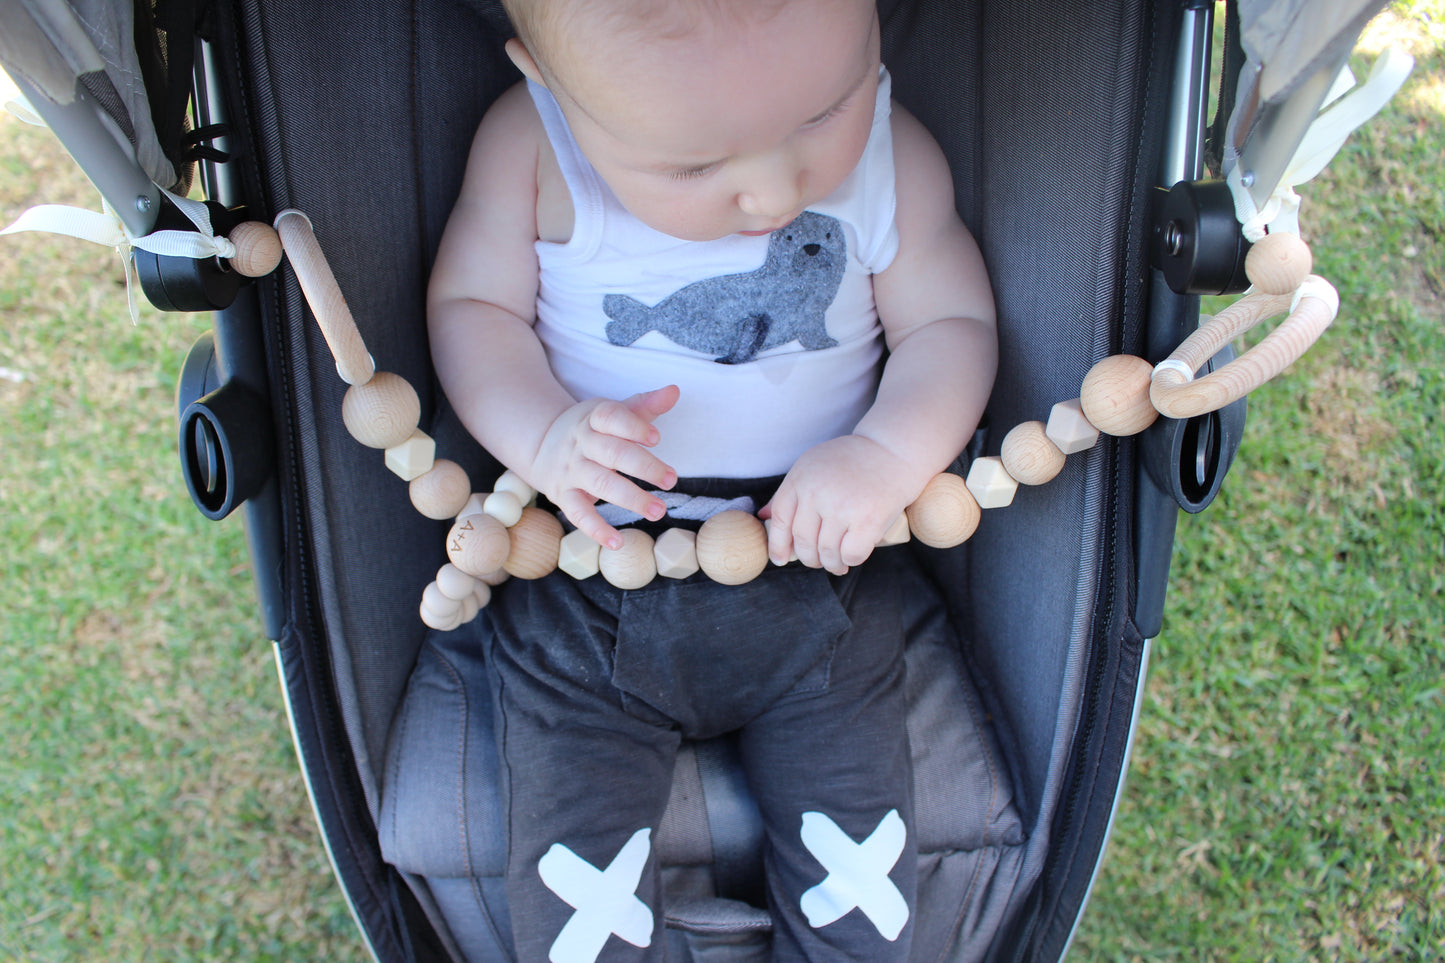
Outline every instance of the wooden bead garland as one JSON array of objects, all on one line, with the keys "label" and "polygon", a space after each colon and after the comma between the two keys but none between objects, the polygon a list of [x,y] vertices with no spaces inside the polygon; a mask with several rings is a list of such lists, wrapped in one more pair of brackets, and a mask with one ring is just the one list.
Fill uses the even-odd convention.
[{"label": "wooden bead garland", "polygon": [[[508,578],[539,579],[559,569],[578,579],[599,574],[624,591],[641,588],[657,577],[686,578],[699,570],[722,584],[737,585],[757,577],[768,565],[766,525],[750,513],[726,510],[705,521],[699,530],[669,529],[655,539],[638,529],[622,529],[623,547],[606,550],[578,530],[565,535],[558,518],[534,505],[537,492],[512,471],[505,471],[490,494],[472,493],[464,469],[434,455],[435,443],[419,428],[420,406],[414,389],[401,376],[376,370],[304,214],[287,210],[277,217],[274,235],[287,254],[335,358],[340,376],[351,386],[343,403],[343,423],[359,443],[385,451],[387,467],[410,483],[413,505],[431,519],[457,518],[447,538],[448,561],[425,590],[418,612],[427,626],[448,632],[474,617],[488,603],[492,587]],[[1219,408],[1259,386],[1300,356],[1336,315],[1339,297],[1327,282],[1310,274],[1311,252],[1296,235],[1274,234],[1255,244],[1246,259],[1246,272],[1255,288],[1219,317],[1206,322],[1160,366],[1126,354],[1103,358],[1086,374],[1078,398],[1053,405],[1047,422],[1025,421],[1006,434],[999,456],[975,459],[967,480],[946,472],[936,476],[878,544],[898,544],[912,537],[931,548],[952,548],[972,537],[984,509],[1009,505],[1019,485],[1043,485],[1060,474],[1067,456],[1093,448],[1101,433],[1123,437],[1143,432],[1162,413],[1179,419]],[[1195,383],[1192,375],[1228,340],[1287,306],[1290,316],[1255,348]],[[269,227],[241,225],[232,232],[238,271],[272,269]]]}]

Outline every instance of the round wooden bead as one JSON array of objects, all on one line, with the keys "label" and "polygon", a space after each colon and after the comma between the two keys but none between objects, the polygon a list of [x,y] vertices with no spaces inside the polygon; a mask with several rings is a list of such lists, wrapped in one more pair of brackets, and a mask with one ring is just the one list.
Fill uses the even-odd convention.
[{"label": "round wooden bead", "polygon": [[463,572],[478,578],[484,578],[502,568],[508,557],[511,545],[508,529],[495,519],[485,515],[470,515],[456,522],[449,533],[447,541],[447,551],[450,562]]},{"label": "round wooden bead", "polygon": [[409,494],[413,505],[423,516],[436,520],[454,518],[466,503],[470,495],[470,480],[465,470],[451,460],[437,459],[431,469],[409,482]]},{"label": "round wooden bead", "polygon": [[1267,294],[1276,295],[1290,294],[1299,288],[1312,269],[1312,254],[1307,244],[1297,234],[1281,232],[1269,234],[1253,245],[1246,256],[1245,265],[1246,275],[1255,288]]},{"label": "round wooden bead", "polygon": [[459,601],[476,592],[477,587],[480,583],[475,577],[464,572],[451,563],[447,563],[439,569],[435,581],[440,591],[449,598]]},{"label": "round wooden bead", "polygon": [[911,532],[921,543],[934,548],[951,548],[965,542],[975,532],[981,517],[981,509],[962,477],[946,472],[936,476],[927,484],[917,500],[905,510]]},{"label": "round wooden bead", "polygon": [[657,569],[654,554],[654,540],[645,532],[635,529],[623,529],[619,531],[623,541],[622,547],[615,550],[603,546],[599,555],[599,571],[607,582],[620,589],[629,590],[639,589],[647,585],[656,577]]},{"label": "round wooden bead", "polygon": [[544,577],[556,569],[563,529],[558,519],[547,511],[534,507],[524,508],[521,519],[509,529],[504,528],[510,539],[510,549],[503,566],[510,575],[522,579],[536,579]]},{"label": "round wooden bead", "polygon": [[704,522],[697,535],[696,549],[699,566],[708,577],[722,584],[737,585],[751,581],[764,571],[768,563],[767,537],[763,522],[748,512],[729,510],[713,516]]},{"label": "round wooden bead", "polygon": [[228,239],[236,248],[236,252],[229,260],[232,269],[243,276],[256,278],[268,275],[279,265],[283,251],[279,235],[270,225],[256,221],[248,221],[238,225],[229,232]]},{"label": "round wooden bead", "polygon": [[417,429],[420,416],[420,403],[414,388],[401,376],[388,372],[376,372],[368,382],[352,386],[345,394],[342,407],[343,422],[352,437],[365,446],[380,449],[391,449],[407,441]]},{"label": "round wooden bead", "polygon": [[1131,355],[1117,355],[1101,359],[1087,374],[1081,387],[1080,400],[1083,413],[1090,423],[1104,433],[1117,437],[1130,436],[1143,431],[1157,418],[1158,413],[1150,400],[1149,391],[1153,368],[1147,361]]},{"label": "round wooden bead", "polygon": [[1040,421],[1028,421],[1018,425],[1007,434],[1002,444],[1001,457],[1004,468],[1018,482],[1025,485],[1040,485],[1054,479],[1064,466],[1067,457],[1054,442],[1047,437],[1045,424]]}]

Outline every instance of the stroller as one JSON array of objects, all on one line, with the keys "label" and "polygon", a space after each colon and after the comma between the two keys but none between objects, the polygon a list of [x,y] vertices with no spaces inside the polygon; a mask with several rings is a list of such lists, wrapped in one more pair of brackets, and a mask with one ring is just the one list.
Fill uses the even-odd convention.
[{"label": "stroller", "polygon": [[[194,348],[181,376],[181,454],[196,505],[211,518],[244,512],[265,630],[274,643],[303,769],[335,871],[377,960],[509,959],[494,751],[475,623],[452,632],[428,631],[415,603],[443,560],[447,523],[420,520],[397,482],[341,426],[342,381],[290,267],[251,282],[217,259],[136,246],[136,272],[158,307],[216,312],[214,331]],[[1001,353],[997,387],[969,460],[998,452],[1005,430],[1075,396],[1095,361],[1123,351],[1159,362],[1196,326],[1200,294],[1241,290],[1245,244],[1230,191],[1203,171],[1250,173],[1261,205],[1281,177],[1377,0],[1331,3],[1328,16],[1308,16],[1305,3],[1231,5],[1226,24],[1221,108],[1212,130],[1205,125],[1213,4],[1127,0],[1064,18],[1023,2],[880,1],[884,51],[896,95],[936,136],[953,166],[959,211],[983,247],[999,308]],[[419,388],[423,428],[478,481],[501,472],[453,419],[431,376],[422,302],[426,279],[480,115],[517,78],[501,49],[511,27],[491,0],[440,0],[409,5],[220,0],[130,5],[16,6],[5,12],[3,63],[100,189],[133,239],[163,231],[226,234],[238,223],[295,208],[310,216],[375,360]],[[1152,637],[1160,630],[1176,512],[1202,510],[1219,489],[1243,427],[1242,401],[1221,410],[1155,425],[1074,456],[1052,484],[1022,490],[960,549],[905,548],[921,589],[909,607],[908,684],[920,839],[920,887],[915,957],[957,960],[1060,959],[1083,911],[1123,780]],[[677,960],[766,959],[769,920],[760,906],[761,826],[727,738],[688,746],[679,759],[669,814],[658,834],[670,893],[669,946]],[[197,160],[209,205],[201,228],[177,204]],[[139,60],[109,71],[97,51],[132,47]]]}]

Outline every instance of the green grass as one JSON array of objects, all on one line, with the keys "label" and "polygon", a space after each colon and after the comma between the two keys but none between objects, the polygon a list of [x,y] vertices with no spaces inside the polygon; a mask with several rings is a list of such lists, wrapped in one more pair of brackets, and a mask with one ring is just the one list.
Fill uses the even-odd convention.
[{"label": "green grass", "polygon": [[[1166,626],[1156,648],[1125,806],[1072,958],[1086,960],[1432,960],[1445,942],[1445,815],[1442,641],[1445,636],[1445,428],[1445,259],[1439,243],[1445,220],[1445,2],[1416,0],[1395,28],[1421,60],[1408,87],[1390,110],[1357,135],[1323,178],[1305,186],[1304,224],[1321,272],[1341,288],[1345,311],[1312,354],[1254,397],[1245,445],[1217,506],[1180,524]],[[328,868],[298,776],[267,644],[261,637],[239,522],[208,523],[188,505],[175,462],[172,399],[179,360],[206,320],[147,311],[131,326],[117,257],[79,242],[31,235],[0,239],[0,711],[0,958],[30,961],[133,960],[351,960],[365,958]],[[96,206],[95,196],[47,134],[0,117],[0,220],[39,202]]]},{"label": "green grass", "polygon": [[1377,23],[1366,46],[1389,34],[1415,48],[1417,70],[1395,104],[1354,137],[1323,177],[1304,186],[1303,232],[1315,251],[1317,272],[1337,283],[1345,303],[1340,317],[1310,355],[1252,397],[1247,437],[1220,501],[1206,513],[1180,522],[1166,625],[1157,644],[1127,794],[1104,871],[1075,947],[1075,957],[1090,960],[1430,960],[1440,958],[1445,940],[1445,796],[1439,769],[1445,754],[1445,598],[1445,432],[1440,417],[1445,408],[1445,255],[1439,243],[1445,221],[1445,3],[1412,3],[1411,20]]},{"label": "green grass", "polygon": [[[0,239],[0,524],[0,821],[0,959],[29,961],[364,959],[352,922],[331,877],[295,764],[268,642],[262,639],[239,521],[211,524],[188,504],[175,455],[174,379],[184,352],[209,319],[146,311],[134,327],[127,315],[123,275],[115,253],[76,241],[31,234]],[[7,220],[32,204],[60,202],[95,208],[99,200],[49,134],[0,118],[0,218]]]}]

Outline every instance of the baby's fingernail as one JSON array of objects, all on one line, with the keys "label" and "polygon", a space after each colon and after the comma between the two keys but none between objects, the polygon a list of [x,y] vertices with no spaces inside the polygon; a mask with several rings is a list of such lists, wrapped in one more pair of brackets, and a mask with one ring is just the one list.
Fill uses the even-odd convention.
[{"label": "baby's fingernail", "polygon": [[647,437],[647,444],[650,446],[654,446],[660,442],[660,431],[654,427],[649,430]]},{"label": "baby's fingernail", "polygon": [[605,547],[613,551],[621,550],[623,546],[623,540],[620,534],[616,534],[607,540]]},{"label": "baby's fingernail", "polygon": [[661,520],[665,515],[667,510],[665,504],[660,501],[656,501],[648,506],[647,512],[647,516],[650,520],[655,521]]}]

